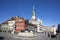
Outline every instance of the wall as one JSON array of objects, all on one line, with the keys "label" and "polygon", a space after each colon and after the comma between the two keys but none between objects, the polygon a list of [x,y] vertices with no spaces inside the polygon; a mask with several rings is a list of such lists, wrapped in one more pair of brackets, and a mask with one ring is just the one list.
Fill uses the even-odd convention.
[{"label": "wall", "polygon": [[21,18],[19,18],[17,19],[15,25],[16,23],[16,32],[18,32],[22,30],[25,30],[25,24],[26,26],[25,21],[25,20]]}]

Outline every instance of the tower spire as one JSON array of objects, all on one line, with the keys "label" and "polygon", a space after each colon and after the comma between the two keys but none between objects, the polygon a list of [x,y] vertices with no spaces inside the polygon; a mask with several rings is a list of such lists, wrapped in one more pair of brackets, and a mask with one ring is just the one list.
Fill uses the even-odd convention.
[{"label": "tower spire", "polygon": [[33,11],[35,9],[33,4]]},{"label": "tower spire", "polygon": [[32,20],[36,20],[35,9],[34,5],[33,4],[32,16]]}]

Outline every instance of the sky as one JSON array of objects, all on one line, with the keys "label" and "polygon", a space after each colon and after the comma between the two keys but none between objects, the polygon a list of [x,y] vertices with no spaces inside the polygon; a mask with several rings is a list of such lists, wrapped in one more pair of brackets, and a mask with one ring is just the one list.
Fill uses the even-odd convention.
[{"label": "sky", "polygon": [[22,17],[26,19],[32,20],[31,19],[32,15],[32,11],[33,5],[34,5],[36,13],[36,19],[39,17],[42,21],[42,25],[46,26],[50,26],[54,25],[57,26],[60,22],[60,0],[0,0],[0,23],[1,23],[7,20],[11,17],[17,16]]}]

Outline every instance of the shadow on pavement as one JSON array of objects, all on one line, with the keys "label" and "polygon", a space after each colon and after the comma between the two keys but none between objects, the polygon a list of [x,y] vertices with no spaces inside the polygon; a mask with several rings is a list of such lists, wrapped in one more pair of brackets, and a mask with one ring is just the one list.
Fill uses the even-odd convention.
[{"label": "shadow on pavement", "polygon": [[4,37],[0,36],[0,40],[4,40]]},{"label": "shadow on pavement", "polygon": [[57,38],[57,36],[56,35],[52,35],[51,38]]}]

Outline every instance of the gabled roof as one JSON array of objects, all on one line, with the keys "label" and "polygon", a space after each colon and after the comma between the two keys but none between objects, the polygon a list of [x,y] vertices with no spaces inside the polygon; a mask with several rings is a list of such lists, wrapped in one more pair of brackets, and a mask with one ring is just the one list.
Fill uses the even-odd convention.
[{"label": "gabled roof", "polygon": [[8,24],[8,21],[19,19],[21,19],[26,20],[24,18],[18,16],[12,17],[8,20],[0,24]]},{"label": "gabled roof", "polygon": [[0,24],[8,24],[8,20],[2,23]]}]

